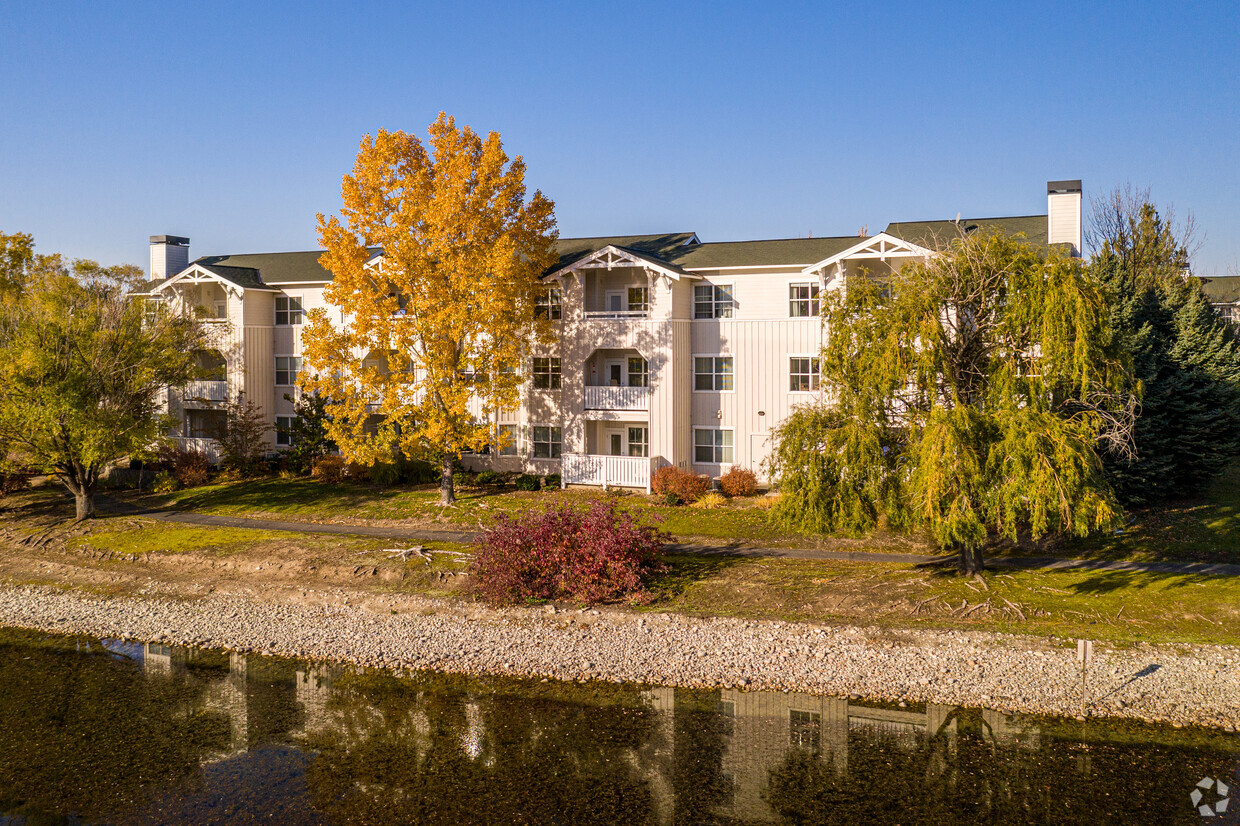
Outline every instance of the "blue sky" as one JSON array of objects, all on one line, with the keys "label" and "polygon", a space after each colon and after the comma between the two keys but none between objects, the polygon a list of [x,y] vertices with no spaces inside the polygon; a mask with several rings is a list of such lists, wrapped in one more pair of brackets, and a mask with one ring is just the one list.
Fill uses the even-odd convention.
[{"label": "blue sky", "polygon": [[1083,178],[1087,199],[1125,182],[1151,188],[1155,201],[1194,214],[1205,235],[1197,271],[1240,274],[1240,3],[1163,3],[643,3],[69,3],[0,1],[0,232],[31,231],[42,251],[146,265],[148,234],[171,233],[192,237],[191,255],[315,248],[314,214],[338,209],[340,176],[350,168],[360,137],[381,127],[423,133],[441,108],[481,131],[498,130],[510,152],[526,157],[528,184],[554,199],[562,236],[694,230],[705,240],[852,234],[897,220],[1042,213],[1047,179]]}]

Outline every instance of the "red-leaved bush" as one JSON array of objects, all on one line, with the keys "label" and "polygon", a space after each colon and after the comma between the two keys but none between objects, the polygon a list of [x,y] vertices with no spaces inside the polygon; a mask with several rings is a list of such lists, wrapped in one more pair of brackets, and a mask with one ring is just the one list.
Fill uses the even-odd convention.
[{"label": "red-leaved bush", "polygon": [[651,488],[654,493],[663,496],[672,495],[681,503],[689,504],[695,502],[710,488],[710,477],[695,474],[671,465],[666,465],[657,469],[651,479]]},{"label": "red-leaved bush", "polygon": [[754,472],[746,468],[735,466],[721,476],[719,483],[720,490],[728,497],[747,497],[755,495],[757,491],[757,478]]},{"label": "red-leaved bush", "polygon": [[585,513],[565,507],[529,513],[517,519],[505,515],[474,544],[475,556],[470,571],[474,589],[485,600],[494,604],[513,604],[534,600],[570,600],[587,605],[621,599],[644,599],[647,576],[661,569],[662,542],[668,537],[653,527],[641,524],[610,502],[597,502]]}]

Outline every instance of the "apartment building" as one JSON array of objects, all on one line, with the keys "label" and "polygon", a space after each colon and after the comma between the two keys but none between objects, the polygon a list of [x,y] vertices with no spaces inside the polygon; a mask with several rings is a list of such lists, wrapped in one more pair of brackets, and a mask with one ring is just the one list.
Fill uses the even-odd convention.
[{"label": "apartment building", "polygon": [[[1039,245],[1063,245],[1077,255],[1081,247],[1081,181],[1050,181],[1046,215],[892,223],[875,235],[704,243],[694,232],[559,239],[559,261],[546,275],[546,311],[557,328],[557,346],[532,355],[519,408],[494,415],[498,449],[463,458],[470,468],[562,474],[564,483],[648,489],[653,469],[668,463],[715,477],[736,465],[761,473],[773,429],[795,407],[820,398],[818,355],[826,335],[819,317],[820,298],[850,275],[865,273],[880,277],[912,261],[925,260],[957,234],[994,230],[1020,235]],[[209,449],[221,423],[220,402],[241,393],[260,406],[274,426],[292,417],[297,377],[302,368],[300,335],[306,312],[322,306],[338,324],[341,314],[324,301],[323,290],[332,275],[318,264],[319,252],[220,255],[188,260],[188,238],[164,235],[151,237],[151,281],[143,290],[147,301],[204,307],[212,330],[212,348],[198,354],[207,379],[168,392],[168,410],[181,422],[174,436]]]}]

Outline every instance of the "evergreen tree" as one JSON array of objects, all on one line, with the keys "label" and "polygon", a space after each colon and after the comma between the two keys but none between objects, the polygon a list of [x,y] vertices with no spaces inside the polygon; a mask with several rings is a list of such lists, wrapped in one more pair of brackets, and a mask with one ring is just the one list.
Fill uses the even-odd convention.
[{"label": "evergreen tree", "polygon": [[1143,504],[1198,493],[1240,454],[1240,348],[1229,325],[1208,302],[1197,279],[1187,276],[1190,257],[1186,230],[1177,227],[1144,198],[1116,192],[1095,210],[1096,222],[1105,228],[1090,266],[1111,291],[1111,322],[1120,341],[1131,355],[1135,375],[1143,387],[1143,399],[1134,430],[1134,453],[1129,456],[1109,455],[1106,460],[1106,469],[1120,497],[1129,504]]}]

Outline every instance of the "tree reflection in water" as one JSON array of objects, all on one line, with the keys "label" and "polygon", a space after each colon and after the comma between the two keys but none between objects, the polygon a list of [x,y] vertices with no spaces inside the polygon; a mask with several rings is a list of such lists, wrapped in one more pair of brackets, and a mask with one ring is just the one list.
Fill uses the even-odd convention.
[{"label": "tree reflection in water", "polygon": [[423,674],[402,676],[215,652],[10,633],[0,637],[0,822],[32,823],[78,819],[123,823],[232,823],[613,824],[1106,823],[1197,822],[1187,796],[1201,776],[1218,777],[1237,789],[1237,736],[1098,722],[1084,724],[937,705],[900,709],[812,695],[525,681]]}]

